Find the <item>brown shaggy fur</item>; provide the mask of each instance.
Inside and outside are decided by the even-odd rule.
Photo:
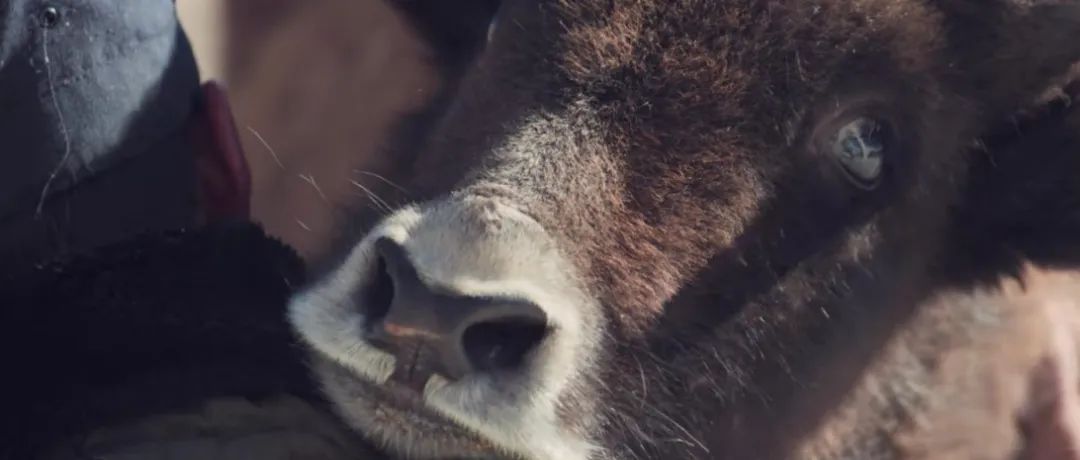
[[[605,352],[579,391],[563,400],[563,424],[601,444],[609,458],[1011,458],[1025,442],[1017,420],[1034,423],[1053,406],[1071,418],[1071,406],[1046,404],[1030,392],[1069,380],[1075,358],[1072,303],[1058,302],[1071,282],[1034,275],[1027,277],[1047,298],[1034,298],[1009,281],[1003,291],[966,291],[1017,272],[1023,259],[1070,266],[1080,259],[1054,255],[1076,253],[1074,192],[1059,170],[1013,155],[1017,169],[996,170],[992,159],[970,149],[971,141],[1035,99],[1080,56],[1080,7],[1076,3],[993,0],[645,1],[549,0],[504,2],[493,40],[461,82],[451,103],[433,109],[438,118],[422,144],[411,188],[417,200],[454,193],[498,197],[533,217],[559,242],[605,310]],[[852,189],[821,150],[822,139],[851,113],[886,121],[896,132],[882,186],[870,192]],[[1047,134],[1056,162],[1074,166],[1075,137],[1060,129]],[[1047,225],[1023,227],[1029,216]],[[1040,187],[1035,179],[1049,179],[1056,188]]]

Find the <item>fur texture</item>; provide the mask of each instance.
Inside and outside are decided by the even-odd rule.
[[[971,144],[1036,99],[1080,57],[1080,6],[1073,2],[832,0],[814,2],[714,1],[629,2],[552,0],[503,2],[490,43],[455,88],[453,99],[432,108],[426,137],[409,141],[414,204],[385,220],[386,229],[407,218],[397,238],[420,273],[435,283],[456,269],[476,283],[533,283],[542,295],[582,290],[587,298],[567,306],[581,318],[599,318],[568,334],[556,320],[540,349],[567,347],[569,360],[538,353],[512,377],[475,376],[439,385],[445,391],[472,395],[474,403],[448,403],[427,392],[402,402],[386,397],[400,390],[355,371],[370,360],[362,334],[334,333],[303,319],[335,314],[337,322],[364,327],[364,291],[370,287],[373,256],[345,260],[291,303],[293,324],[315,353],[318,375],[341,413],[362,433],[403,455],[437,456],[461,453],[461,445],[495,455],[552,458],[542,445],[581,445],[560,458],[900,458],[947,445],[982,458],[1009,458],[1021,442],[1015,432],[999,444],[971,445],[979,430],[926,402],[968,387],[980,379],[951,376],[923,358],[965,361],[1005,354],[985,337],[1025,338],[1065,312],[1014,320],[1011,300],[992,300],[994,289],[964,297],[966,291],[1019,272],[1023,259],[1072,266],[1072,170],[1025,160],[1027,152],[1045,149],[1050,163],[1075,164],[1073,122],[1049,121],[1031,144],[991,146],[1019,167],[998,169]],[[828,150],[830,135],[860,116],[889,127],[885,177],[870,191],[850,185]],[[530,403],[552,407],[557,418],[531,420],[532,440],[516,432],[531,412],[520,402],[520,420],[477,417],[469,407],[508,404],[501,392],[525,391]],[[1004,400],[972,394],[964,406],[1008,431],[1012,407],[1025,386],[1007,378]],[[557,260],[565,281],[475,262],[517,250],[515,263],[545,267]],[[975,376],[1025,372],[1046,350],[1035,344],[1002,367],[975,361]],[[540,249],[528,252],[504,215],[526,215]],[[956,426],[956,440],[925,438],[927,427]],[[370,236],[342,255],[370,254]],[[481,201],[512,212],[491,214],[469,203]],[[980,314],[1005,325],[979,329]],[[457,243],[426,244],[425,233]],[[372,407],[381,411],[383,424],[370,425]],[[356,356],[329,353],[332,343]],[[557,375],[570,375],[570,381],[554,387]],[[1032,215],[1043,225],[1026,227]]]

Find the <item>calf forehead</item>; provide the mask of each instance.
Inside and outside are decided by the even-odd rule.
[[[556,83],[562,91],[553,91],[576,102],[585,100],[611,153],[622,157],[630,174],[648,177],[649,188],[669,186],[665,194],[693,188],[692,183],[736,183],[747,189],[754,181],[731,173],[752,170],[768,174],[769,166],[785,161],[774,154],[794,143],[808,117],[813,124],[814,112],[827,105],[841,106],[868,93],[888,93],[886,98],[903,99],[899,94],[936,94],[942,90],[933,77],[941,74],[941,17],[922,3],[902,0],[738,1],[685,0],[666,2],[600,2],[563,0],[553,4],[548,25],[557,31],[535,46],[552,49],[549,60],[535,59],[546,67],[519,78],[534,80],[538,74],[551,74],[546,81]],[[733,192],[730,186],[718,190],[698,188],[697,192],[714,197]],[[915,104],[897,110],[912,112],[923,110]],[[654,180],[665,175],[674,182]]]
[[[658,2],[559,0],[550,10],[561,33],[558,49],[562,66],[574,79],[585,80],[619,70],[648,68],[678,75],[700,74],[710,80],[735,80],[779,74],[790,80],[805,80],[807,68],[799,75],[792,75],[792,65],[828,67],[844,56],[863,54],[887,54],[913,71],[926,66],[941,30],[941,23],[934,11],[921,2],[906,0],[725,1],[681,0]],[[800,63],[791,62],[793,52],[801,52]]]
[[[533,129],[537,115],[562,117],[568,125],[582,128],[577,136],[593,136],[585,142],[606,146],[609,154],[631,160],[623,165],[646,175],[666,160],[684,162],[695,157],[738,157],[740,152],[754,150],[755,158],[793,141],[804,115],[827,95],[848,96],[859,91],[911,89],[938,91],[932,76],[942,74],[940,14],[918,2],[882,0],[764,1],[675,0],[671,1],[509,1],[499,16],[492,44],[464,90],[457,106],[459,116],[450,116],[442,137],[450,139],[455,155],[489,152],[509,136],[521,137],[522,127]]]
[[[592,179],[607,179],[604,194],[630,196],[634,208],[695,201],[680,198],[728,198],[725,207],[760,198],[761,183],[792,158],[782,154],[813,121],[813,113],[834,102],[837,107],[862,93],[888,93],[904,116],[914,117],[923,96],[942,92],[933,77],[940,74],[940,16],[920,3],[893,0],[767,1],[678,0],[670,1],[510,1],[501,12],[491,46],[469,81],[436,142],[443,157],[459,160],[462,155],[485,156],[475,172],[488,178],[500,176],[514,188],[548,188],[548,195],[576,195],[570,163],[597,166],[588,170]],[[420,169],[445,174],[446,168],[429,166]],[[594,206],[611,208],[612,199]]]

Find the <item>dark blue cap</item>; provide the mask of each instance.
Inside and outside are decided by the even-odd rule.
[[[0,0],[0,227],[42,214],[55,197],[68,193],[76,198],[88,181],[102,182],[94,187],[117,189],[107,193],[120,198],[144,188],[147,195],[165,185],[147,169],[141,183],[109,184],[108,175],[139,161],[156,167],[161,174],[183,175],[179,168],[191,168],[190,154],[169,139],[183,139],[185,124],[195,107],[200,83],[194,56],[178,21],[173,0]],[[112,218],[133,219],[129,214],[143,212],[134,207]],[[22,225],[23,233],[38,232],[30,226]],[[108,218],[101,210],[81,210]]]

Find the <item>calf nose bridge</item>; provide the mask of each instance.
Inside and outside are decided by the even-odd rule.
[[[379,260],[380,276],[367,288],[369,292],[383,291],[383,295],[367,295],[362,304],[366,319],[366,337],[372,344],[398,357],[398,374],[405,374],[412,383],[423,384],[427,374],[436,373],[455,380],[476,372],[488,372],[516,366],[543,337],[546,330],[546,316],[538,306],[524,300],[491,296],[472,296],[457,294],[425,282],[403,247],[390,239],[382,238],[375,242],[375,252]]]

